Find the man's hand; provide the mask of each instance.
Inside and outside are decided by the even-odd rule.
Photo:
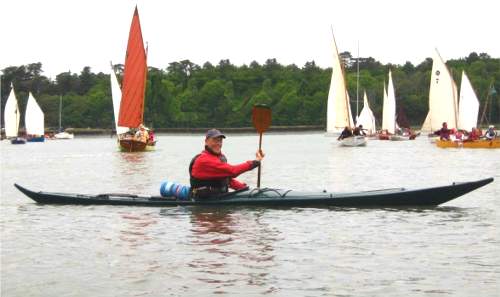
[[[261,161],[264,157],[265,155],[262,150],[258,150],[256,153],[256,159],[257,161]]]

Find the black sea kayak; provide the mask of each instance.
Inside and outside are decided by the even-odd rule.
[[[228,193],[223,196],[214,197],[201,200],[179,200],[173,197],[121,194],[101,194],[95,195],[43,192],[34,192],[16,184],[15,185],[20,191],[38,203],[47,204],[109,205],[127,205],[150,206],[189,206],[193,205],[212,206],[255,206],[278,207],[326,207],[330,206],[345,207],[409,207],[436,206],[456,198],[492,182],[494,178],[489,178],[471,182],[452,183],[452,185],[411,190],[403,188],[385,189],[380,190],[344,193],[328,192],[303,192],[288,190],[265,188],[240,191]]]

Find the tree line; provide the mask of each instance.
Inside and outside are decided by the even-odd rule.
[[[282,65],[275,59],[269,59],[263,64],[253,62],[248,65],[236,66],[228,60],[222,60],[216,65],[206,62],[201,66],[186,60],[170,63],[166,70],[149,66],[147,79],[144,124],[155,128],[238,127],[251,127],[251,107],[257,103],[269,104],[273,111],[273,126],[318,125],[326,126],[326,112],[328,93],[331,77],[331,68],[324,69],[317,66],[314,61],[305,63],[301,68],[295,65]],[[57,127],[59,120],[59,102],[62,95],[62,123],[64,127],[83,128],[113,128],[114,124],[109,73],[93,73],[90,67],[84,67],[80,73],[62,72],[52,80],[43,75],[42,62],[25,65],[6,67],[2,71],[1,105],[3,109],[13,83],[22,113],[25,109],[29,90],[33,93],[44,113],[46,127]],[[370,104],[379,125],[381,121],[383,98],[383,86],[387,81],[388,70],[392,71],[398,109],[398,113],[404,114],[411,125],[418,126],[422,124],[428,111],[428,98],[432,64],[432,59],[428,58],[416,66],[407,61],[404,65],[382,64],[371,57],[359,59],[359,113],[362,107],[362,93],[366,90]],[[491,57],[487,54],[473,52],[466,57],[446,61],[458,87],[460,83],[462,70],[466,71],[480,101],[482,111],[489,93],[490,100],[486,115],[489,122],[500,123],[500,97],[495,91],[500,91],[500,59]],[[344,66],[353,116],[356,112],[358,61],[348,52],[342,52],[341,56]],[[123,74],[123,65],[119,64],[113,66],[120,82]]]

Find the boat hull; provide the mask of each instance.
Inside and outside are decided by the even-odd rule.
[[[343,146],[351,147],[362,146],[366,146],[367,142],[366,138],[363,136],[355,136],[346,138],[340,140],[340,145]]]
[[[11,144],[26,144],[26,139],[19,137],[15,137],[17,138],[13,138],[9,141],[11,141]]]
[[[414,139],[418,136],[414,134],[412,135],[391,135],[389,139],[392,141],[399,141],[416,140]]]
[[[43,142],[45,141],[45,137],[43,136],[39,136],[41,137],[31,137],[27,139],[27,142]]]
[[[122,139],[117,142],[121,151],[126,152],[133,152],[150,151],[154,150],[156,142],[151,143],[147,143],[133,139]]]
[[[436,140],[436,143],[437,147],[444,148],[487,148],[489,149],[500,148],[500,138],[496,138],[496,139],[491,140],[487,140],[463,141],[440,140]]]
[[[179,200],[174,197],[168,197],[124,194],[111,194],[89,195],[62,193],[34,192],[15,183],[15,187],[31,199],[42,204],[65,204],[88,205],[125,205],[148,206],[159,206],[163,207],[172,206],[252,206],[275,207],[371,207],[379,208],[392,207],[428,207],[440,205],[492,182],[493,177],[472,182],[456,183],[445,186],[411,190],[403,188],[387,189],[372,191],[346,193],[310,192],[298,192],[289,190],[273,189],[255,189],[235,192],[216,197],[199,200]]]
[[[63,140],[64,139],[74,139],[74,134],[69,133],[65,132],[61,132],[56,134],[55,134],[53,139]]]

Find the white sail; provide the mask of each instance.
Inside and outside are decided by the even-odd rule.
[[[427,114],[427,115],[421,128],[421,131],[428,132],[432,132],[430,120],[430,110]]]
[[[31,92],[30,91],[25,116],[25,121],[26,133],[29,135],[40,136],[44,135],[44,114],[40,107],[37,103]]]
[[[463,130],[470,131],[477,126],[478,117],[479,109],[479,101],[473,88],[464,70],[462,76],[460,90],[459,113],[458,120],[459,118],[458,128]]]
[[[7,100],[4,110],[4,112],[5,134],[7,138],[13,137],[17,137],[18,133],[20,118],[19,109],[16,96],[12,84],[11,85],[11,91]]]
[[[429,107],[430,129],[433,131],[441,128],[443,122],[447,122],[448,129],[457,128],[458,105],[457,90],[456,85],[445,63],[436,48],[433,58],[433,62],[430,85],[429,100]]]
[[[370,108],[369,105],[367,95],[365,90],[364,95],[364,103],[363,108],[360,113],[360,115],[356,124],[357,126],[362,125],[363,129],[367,129],[368,134],[372,134],[376,132],[375,119],[373,113]]]
[[[128,129],[127,127],[122,127],[118,126],[118,119],[120,107],[121,99],[122,95],[120,87],[116,77],[116,76],[113,67],[110,76],[112,97],[114,113],[115,125],[115,127],[117,135],[125,133],[129,130]]]
[[[387,95],[388,96],[384,97],[383,107],[382,130],[387,130],[389,134],[394,134],[395,132],[396,108],[395,95],[391,71],[389,71],[389,78],[387,90]]]
[[[332,74],[327,105],[327,134],[340,132],[345,126],[351,126],[352,128],[353,121],[350,109],[350,105],[348,99],[348,95],[346,89],[345,81],[336,43],[333,36],[333,57]]]
[[[349,120],[349,127],[354,127],[354,120],[352,116],[351,109],[349,92],[348,94],[347,89],[346,91],[347,109],[345,110],[343,110],[344,117],[348,118]],[[345,128],[345,125],[344,125],[342,129]]]

